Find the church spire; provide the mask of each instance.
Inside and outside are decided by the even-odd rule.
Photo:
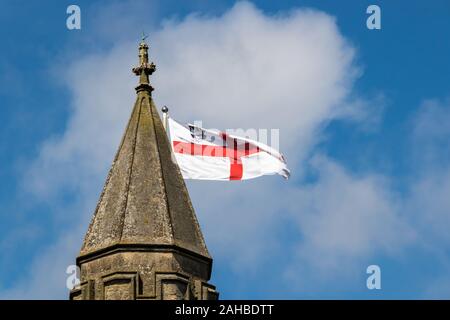
[[[214,286],[207,283],[211,276],[212,260],[207,249],[185,184],[177,164],[173,161],[169,141],[151,95],[152,88],[149,82],[149,75],[155,71],[155,65],[148,60],[148,46],[144,40],[139,44],[139,66],[132,71],[139,76],[139,84],[136,88],[137,96],[131,116],[115,157],[77,259],[77,264],[81,270],[81,285],[71,292],[71,299],[214,299],[218,296]]]

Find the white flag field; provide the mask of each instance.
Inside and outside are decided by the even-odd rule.
[[[174,155],[184,179],[217,180],[243,180],[250,179],[266,175],[279,174],[288,180],[290,174],[285,159],[277,150],[263,143],[246,138],[240,137],[216,130],[210,129],[206,129],[192,125],[183,125],[168,117],[168,133]]]

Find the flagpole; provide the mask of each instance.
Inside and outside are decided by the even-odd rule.
[[[169,108],[168,110],[167,106],[163,106],[161,110],[163,114],[163,126],[167,134],[167,126],[168,118],[168,114]]]

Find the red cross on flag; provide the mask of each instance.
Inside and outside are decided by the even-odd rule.
[[[291,173],[287,168],[285,159],[278,151],[262,143],[247,138],[239,137],[214,130],[204,129],[200,127],[192,125],[183,125],[168,117],[168,122],[169,136],[174,154],[183,176],[186,179],[219,180],[242,180],[254,178],[264,175],[279,174],[287,179]]]

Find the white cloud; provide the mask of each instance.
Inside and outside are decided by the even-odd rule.
[[[267,16],[248,3],[239,3],[223,16],[213,17],[194,15],[181,22],[167,22],[162,30],[152,36],[153,53],[158,70],[154,77],[156,102],[170,106],[173,116],[187,121],[202,120],[207,127],[232,128],[282,128],[281,135],[282,143],[292,156],[297,156],[294,150],[301,152],[307,149],[315,139],[314,134],[321,124],[348,111],[342,106],[358,70],[353,63],[354,49],[339,32],[333,17],[320,12],[307,10],[294,10],[288,13],[271,16]],[[295,142],[296,148],[291,148]]]
[[[67,266],[71,264],[75,264],[74,257],[77,253],[80,245],[79,243],[81,231],[80,226],[77,226],[73,229],[60,237],[57,242],[47,247],[30,266],[29,273],[20,278],[13,287],[0,291],[0,299],[68,299],[69,292],[66,287],[66,281],[67,277],[66,270]]]
[[[450,222],[450,128],[450,101],[427,100],[423,102],[413,120],[412,149],[412,155],[410,159],[416,168],[415,178],[411,186],[407,210],[411,213],[411,217],[421,231],[423,240],[431,245],[438,243],[445,248],[450,248],[450,236],[448,229]]]
[[[133,102],[132,88],[134,79],[130,73],[130,64],[132,60],[131,47],[127,50],[125,46],[113,49],[109,55],[91,55],[79,60],[71,65],[65,80],[72,93],[71,115],[63,136],[52,137],[45,142],[41,148],[39,158],[33,163],[26,184],[27,188],[41,198],[50,198],[62,188],[72,188],[79,191],[86,191],[92,183],[91,179],[98,179],[100,175],[105,173],[106,163],[111,162],[113,152],[117,145],[130,112]]]
[[[312,161],[312,165],[318,174],[317,181],[309,185],[303,186],[296,190],[292,190],[290,196],[290,210],[300,232],[303,236],[297,247],[296,253],[296,260],[288,274],[297,272],[305,267],[314,269],[315,273],[309,276],[315,280],[328,280],[337,274],[341,277],[357,274],[364,270],[354,271],[354,267],[368,258],[383,254],[393,256],[415,241],[415,231],[410,227],[406,217],[401,214],[401,198],[395,195],[386,178],[375,174],[366,174],[362,176],[357,176],[347,171],[343,167],[329,159],[317,155]],[[304,283],[306,279],[298,279]]]
[[[420,272],[420,277],[414,280],[425,283],[421,298],[434,299],[446,299],[450,295],[448,271],[450,267],[450,259],[448,254],[450,246],[450,236],[448,230],[450,223],[450,132],[449,126],[450,120],[450,99],[442,100],[435,99],[423,101],[411,122],[412,132],[410,139],[412,153],[407,156],[413,171],[409,178],[408,192],[403,201],[403,209],[409,220],[410,224],[414,226],[418,237],[417,248],[427,253],[432,260],[429,272]]]
[[[407,208],[416,224],[418,229],[422,231],[422,237],[431,245],[438,243],[440,247],[450,248],[450,235],[448,231],[450,224],[450,168],[447,168],[438,173],[429,172],[423,176],[420,180],[416,181],[413,185]]]
[[[450,99],[443,101],[432,99],[423,102],[413,119],[413,131],[411,136],[413,147],[414,165],[421,167],[422,171],[428,171],[434,168],[440,170],[448,166],[450,159],[450,129],[449,122],[450,124]]]

